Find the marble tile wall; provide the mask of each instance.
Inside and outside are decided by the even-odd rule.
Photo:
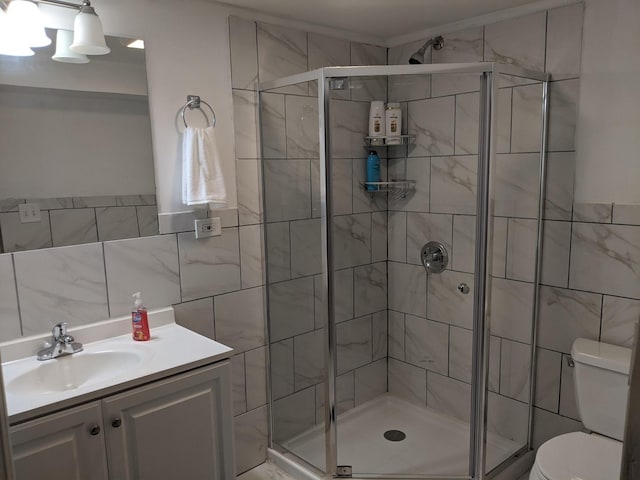
[[[113,240],[158,235],[158,221],[155,195],[127,195],[123,196],[97,196],[30,199],[10,199],[0,200],[0,228],[2,252],[4,253]],[[40,209],[41,221],[34,223],[22,223],[18,214],[19,205],[25,203],[37,203]]]
[[[582,4],[576,4],[445,36],[445,48],[433,53],[433,62],[455,61],[459,59],[498,60],[551,73],[548,172],[544,218],[544,243],[535,405],[535,445],[558,433],[581,428],[573,391],[572,370],[565,364],[575,337],[587,337],[630,347],[634,323],[640,319],[640,205],[573,203],[574,142],[577,100],[579,88]],[[390,204],[388,221],[389,361],[389,389],[422,402],[426,398],[427,405],[464,419],[468,414],[470,370],[471,304],[455,287],[463,281],[472,286],[473,248],[475,241],[475,187],[478,120],[478,83],[469,78],[434,78],[422,84],[414,80],[406,90],[390,88],[390,95],[405,103],[409,116],[408,133],[417,134],[417,144],[407,161],[390,157],[388,169],[410,171],[418,182],[414,197]],[[529,393],[528,365],[531,348],[531,323],[525,312],[531,312],[535,256],[540,98],[540,84],[509,78],[500,79],[496,194],[493,259],[492,321],[489,418],[492,429],[518,441],[526,436],[525,402]],[[434,238],[451,247],[450,271],[428,279],[414,259],[419,245]],[[389,49],[390,63],[405,63],[402,54],[411,51],[411,44]],[[434,321],[442,326],[442,333],[433,333]],[[449,358],[444,367],[437,358]],[[433,339],[443,336],[444,346]],[[423,194],[426,201],[413,200]],[[420,355],[414,353],[418,344]]]
[[[354,83],[349,90],[334,93],[334,190],[337,300],[339,358],[338,407],[341,412],[388,390],[463,419],[468,418],[470,386],[471,299],[455,289],[461,281],[473,288],[477,146],[478,79],[468,76],[398,77],[384,84],[376,78]],[[565,363],[572,342],[578,335],[628,345],[640,310],[638,286],[640,207],[629,205],[573,204],[575,115],[579,87],[582,4],[578,4],[447,35],[445,48],[433,54],[432,62],[499,60],[552,73],[551,108],[540,325],[534,436],[538,444],[553,434],[580,428],[573,394],[571,371]],[[324,368],[319,340],[325,335],[318,239],[320,208],[316,85],[304,84],[262,95],[262,113],[269,284],[266,291],[275,319],[271,350],[276,438],[282,442],[322,420],[323,388],[319,382]],[[492,430],[520,442],[526,437],[526,401],[529,391],[530,320],[522,312],[531,311],[537,193],[540,84],[505,77],[500,79],[493,262],[493,313],[489,383],[489,420]],[[384,63],[384,49],[230,17],[230,26],[236,133],[239,192],[239,232],[251,226],[254,239],[262,216],[255,82],[334,64]],[[403,199],[373,199],[359,188],[364,175],[360,139],[366,130],[367,101],[387,98],[402,102],[406,127],[417,136],[416,146],[382,152],[385,176],[418,180],[415,193]],[[452,270],[428,280],[417,260],[416,250],[432,236],[450,247]],[[243,429],[262,406],[250,411],[248,388],[237,380],[236,403]],[[404,64],[415,45],[405,45],[387,50],[388,64]],[[259,428],[245,436],[253,456],[261,434]],[[236,359],[234,367],[247,376],[250,362],[245,352],[244,363]],[[244,469],[252,460],[247,457],[238,460]],[[252,257],[252,265],[259,271],[260,258]]]

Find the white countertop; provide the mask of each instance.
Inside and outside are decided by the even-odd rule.
[[[18,377],[57,359],[42,361],[36,359],[35,354],[42,346],[45,335],[20,339],[0,345],[3,359],[8,360],[2,364],[9,422],[13,424],[68,407],[202,366],[229,358],[233,349],[175,324],[172,307],[149,312],[151,339],[147,341],[133,341],[131,334],[131,317],[124,317],[68,330],[84,347],[84,351],[72,355],[81,361],[83,355],[102,352],[122,351],[135,353],[144,359],[133,367],[124,367],[102,379],[100,375],[91,378],[88,382],[70,390],[54,391],[45,390],[36,394],[23,394],[11,390],[11,383]]]

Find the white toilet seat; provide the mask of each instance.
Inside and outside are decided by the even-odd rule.
[[[622,442],[595,434],[588,434],[581,432],[573,432],[552,438],[543,444],[538,450],[535,462],[530,475],[530,480],[598,480],[619,478],[622,454]]]

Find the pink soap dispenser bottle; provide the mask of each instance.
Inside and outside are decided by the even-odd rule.
[[[137,341],[148,341],[150,338],[150,334],[148,321],[147,310],[142,304],[141,296],[141,292],[137,292],[132,295],[135,299],[134,305],[134,309],[132,312],[132,331],[133,339]]]

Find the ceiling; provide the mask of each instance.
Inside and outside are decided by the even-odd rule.
[[[509,8],[537,2],[530,0],[216,0],[220,3],[248,9],[286,19],[300,21],[320,26],[338,29],[368,37],[388,40],[393,38],[474,17]]]

